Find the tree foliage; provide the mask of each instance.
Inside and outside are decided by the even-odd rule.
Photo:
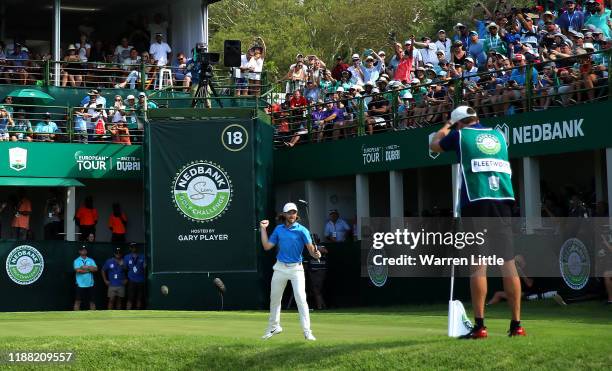
[[[211,50],[222,50],[224,40],[229,39],[241,40],[243,52],[253,44],[254,37],[260,36],[266,41],[267,51],[265,68],[277,77],[285,72],[299,52],[305,55],[314,54],[327,63],[332,63],[334,55],[340,54],[346,57],[354,53],[363,54],[366,49],[385,50],[388,56],[392,52],[390,32],[401,42],[414,34],[417,38],[426,35],[433,38],[438,29],[443,28],[451,34],[453,25],[460,22],[472,25],[470,18],[476,0],[333,0],[226,0],[211,5],[210,12]],[[492,12],[495,3],[487,4]],[[526,2],[529,0],[515,0],[515,2]]]

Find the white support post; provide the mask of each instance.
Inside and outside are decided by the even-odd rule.
[[[542,224],[541,215],[540,175],[539,162],[537,158],[529,157],[525,157],[523,160],[523,186],[522,188],[524,193],[521,195],[521,199],[525,201],[521,204],[524,208],[523,215],[525,218],[526,234],[534,234],[534,229],[541,228]]]
[[[417,214],[419,218],[423,215],[424,205],[424,197],[425,193],[424,186],[424,182],[423,169],[418,167],[417,172]]]
[[[66,235],[66,241],[76,241],[76,225],[73,217],[74,217],[76,210],[76,194],[76,189],[73,185],[72,187],[66,187],[66,199],[64,211],[64,228]]]
[[[359,241],[361,238],[361,218],[370,216],[369,188],[369,179],[367,174],[356,174],[356,212],[357,210],[356,221],[357,229],[356,234]]]
[[[56,61],[53,66],[54,80],[54,86],[60,86],[60,65],[57,61],[61,60],[60,48],[61,36],[61,0],[54,0],[54,5],[53,9],[54,15],[53,42],[53,60]]]
[[[404,209],[403,186],[403,172],[394,170],[395,171],[389,171],[389,182],[390,206],[391,230],[400,229],[404,227]]]
[[[403,182],[403,171],[395,171],[389,171],[389,177],[390,211],[390,218],[404,218],[404,205]]]
[[[606,155],[607,185],[607,196],[608,208],[612,200],[612,148],[606,148]],[[609,212],[609,221],[610,229],[612,229],[612,213]]]
[[[604,178],[602,162],[603,161],[602,154],[600,150],[594,150],[594,167],[595,189],[595,196],[596,202],[599,202],[605,200],[604,190],[604,186],[605,182]]]
[[[460,169],[460,164],[454,164],[451,166],[452,176],[452,203],[453,217],[459,217],[460,211],[460,206],[461,208],[460,202],[461,178],[462,180]]]

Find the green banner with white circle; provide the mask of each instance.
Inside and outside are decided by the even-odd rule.
[[[152,273],[165,272],[189,272],[256,271],[255,195],[253,134],[254,126],[252,120],[230,120],[219,120],[191,121],[155,120],[151,122],[146,148],[147,163],[146,178],[147,190],[149,243]]]

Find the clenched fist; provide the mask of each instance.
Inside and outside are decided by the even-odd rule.
[[[266,229],[269,225],[269,220],[264,220],[260,221],[260,228]]]

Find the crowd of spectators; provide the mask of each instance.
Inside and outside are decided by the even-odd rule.
[[[159,81],[161,69],[169,69],[173,80],[172,85],[187,88],[191,85],[191,78],[185,70],[189,58],[185,58],[185,53],[179,52],[173,59],[173,50],[166,40],[168,32],[168,23],[157,13],[151,23],[144,19],[131,25],[125,35],[115,43],[101,39],[92,39],[92,29],[80,27],[80,37],[61,48],[61,57],[59,61],[53,61],[53,55],[46,53],[39,53],[28,48],[24,42],[15,42],[8,46],[0,41],[0,82],[21,85],[29,85],[42,84],[45,79],[45,63],[51,61],[49,80],[54,80],[55,62],[59,63],[59,80],[61,86],[96,88],[138,88],[153,89]],[[162,81],[168,87],[169,81]]]
[[[298,54],[283,80],[286,97],[268,108],[277,131],[277,142],[291,148],[309,133],[314,141],[357,134],[358,123],[370,135],[377,130],[402,129],[432,124],[446,120],[452,107],[460,101],[475,107],[481,117],[513,114],[527,109],[542,110],[554,105],[565,106],[598,99],[608,94],[608,74],[609,54],[604,51],[612,47],[612,23],[609,6],[604,0],[566,0],[559,7],[552,1],[519,10],[505,0],[498,0],[492,12],[480,1],[471,10],[472,20],[456,24],[451,32],[441,29],[433,36],[411,37],[402,43],[395,41],[395,34],[390,34],[392,53],[388,56],[383,47],[378,53],[371,49],[353,54],[347,64],[343,55],[337,55],[329,68],[318,56]]]
[[[107,99],[102,95],[98,89],[92,89],[71,112],[37,112],[29,111],[18,105],[14,105],[10,96],[5,98],[4,105],[0,105],[0,141],[77,142],[83,143],[96,142],[106,142],[129,144],[142,142],[146,111],[157,107],[156,103],[147,99],[146,93],[141,92],[136,95],[130,94],[126,96],[115,95],[113,103],[107,103]]]

